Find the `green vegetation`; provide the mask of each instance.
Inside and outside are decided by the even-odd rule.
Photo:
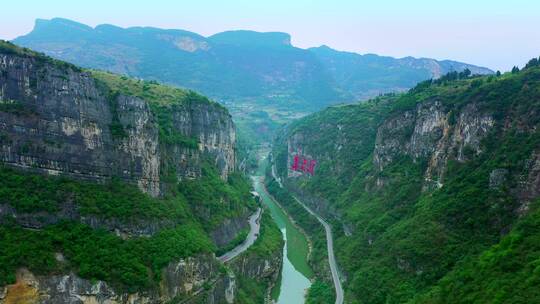
[[[63,71],[70,70],[82,72],[81,68],[73,64],[63,61],[54,59],[42,53],[37,52],[23,47],[24,48],[19,47],[8,41],[2,40],[0,38],[0,53],[7,54],[11,54],[20,56],[25,57],[30,57],[36,60],[37,63],[42,65],[48,63],[46,64],[51,64]]]
[[[218,248],[219,249],[215,252],[216,256],[220,256],[229,251],[242,244],[245,240],[249,233],[249,229],[245,228],[240,231],[235,237],[235,238],[226,245],[222,247]]]
[[[267,285],[252,279],[241,276],[237,278],[238,282],[238,291],[236,301],[235,303],[242,304],[254,304],[263,303],[266,295],[266,287]]]
[[[182,196],[168,197],[161,199],[152,198],[138,190],[135,186],[126,184],[117,180],[113,180],[103,185],[57,177],[47,177],[36,174],[26,173],[0,166],[0,204],[10,204],[19,211],[31,213],[42,211],[53,212],[57,211],[70,201],[75,205],[67,208],[77,208],[82,214],[86,214],[118,219],[128,222],[140,220],[170,220],[177,224],[175,228],[165,229],[149,238],[135,238],[123,240],[112,233],[101,230],[94,230],[87,226],[72,222],[67,222],[48,226],[40,232],[20,228],[9,219],[4,219],[0,231],[0,279],[0,286],[14,281],[14,269],[25,266],[38,273],[58,272],[65,268],[74,270],[83,278],[104,280],[131,291],[157,286],[160,279],[161,269],[173,260],[203,252],[212,252],[215,248],[202,228],[194,220],[186,200]],[[69,262],[65,265],[54,260],[54,252],[62,252]]]
[[[151,103],[155,103],[163,105],[180,105],[188,103],[200,103],[213,105],[225,110],[225,108],[217,103],[212,101],[206,97],[198,94],[192,91],[180,89],[170,86],[160,84],[155,81],[147,81],[130,78],[102,71],[94,70],[90,70],[92,76],[100,83],[105,85],[111,90],[127,96],[135,96],[145,100]]]
[[[306,304],[326,304],[335,302],[335,294],[333,286],[325,282],[320,280],[316,280],[311,286],[308,291],[306,299]]]
[[[0,112],[4,112],[22,116],[32,115],[36,113],[35,112],[32,107],[33,106],[23,104],[19,101],[13,100],[1,100],[0,98]]]
[[[305,138],[309,138],[313,155],[320,155],[315,175],[308,183],[301,185],[308,191],[322,196],[331,201],[335,200],[339,195],[345,191],[367,157],[371,155],[378,126],[388,114],[391,105],[397,97],[391,94],[374,99],[370,103],[332,107],[308,116],[291,124],[285,134],[280,134],[277,140],[278,144],[273,152],[278,172],[285,172],[285,168],[288,151],[284,143],[286,134],[291,134],[301,132]],[[341,139],[340,149],[331,155],[329,151],[334,151],[336,139]],[[321,132],[319,125],[324,118],[324,132]],[[360,124],[363,128],[356,128]]]
[[[520,217],[525,203],[518,194],[529,173],[531,158],[540,146],[540,69],[533,59],[527,68],[503,75],[482,77],[453,73],[434,81],[426,81],[405,94],[382,97],[364,104],[330,108],[294,123],[279,137],[274,152],[280,174],[286,173],[286,141],[292,134],[301,133],[304,139],[302,148],[318,160],[315,177],[286,181],[292,187],[325,199],[330,207],[322,212],[341,215],[333,224],[336,238],[335,249],[340,266],[347,275],[346,294],[348,303],[519,303],[534,302],[538,297],[538,246],[534,244],[540,235],[537,207],[532,207],[524,217]],[[467,146],[463,147],[462,160],[457,160],[457,150],[450,151],[442,188],[434,187],[423,179],[430,160],[420,157],[414,158],[400,150],[392,151],[392,161],[381,170],[373,166],[373,154],[378,126],[387,119],[399,117],[406,111],[414,111],[420,102],[440,101],[447,114],[451,127],[457,123],[459,113],[474,103],[475,111],[493,117],[494,125],[480,144],[480,154]],[[490,188],[490,176],[494,170],[503,170],[505,176],[501,185]],[[392,139],[403,142],[409,139],[413,129],[393,132]],[[352,235],[346,236],[342,223],[350,227]]]
[[[117,107],[117,100],[120,94],[128,96],[134,96],[143,99],[149,103],[151,111],[156,117],[159,128],[159,134],[160,142],[167,145],[179,145],[194,149],[198,148],[198,140],[184,135],[177,131],[178,127],[173,125],[173,112],[181,108],[194,104],[202,104],[211,105],[221,111],[226,111],[223,107],[207,98],[192,91],[188,91],[163,85],[153,81],[147,81],[137,80],[101,71],[91,70],[92,75],[96,80],[97,85],[108,94],[108,99],[111,105],[111,110],[113,114],[113,121],[110,127],[114,137],[121,137],[125,136],[125,132],[118,118]]]
[[[153,198],[141,192],[136,186],[127,184],[116,179],[111,180],[105,184],[99,184],[69,179],[65,177],[47,177],[37,174],[26,173],[0,166],[0,204],[8,204],[20,211],[29,213],[43,211],[55,212],[59,210],[66,203],[70,201],[79,208],[81,214],[97,215],[109,218],[117,218],[122,220],[151,219],[166,219],[181,221],[189,218],[189,209],[186,199],[181,196],[168,196],[163,199]]]
[[[226,183],[221,179],[215,167],[208,162],[203,162],[201,176],[200,178],[191,180],[187,179],[182,181],[178,184],[178,190],[188,201],[193,213],[202,224],[208,232],[215,228],[226,219],[244,215],[247,207],[255,211],[255,202],[250,192],[251,188],[247,178],[238,173],[231,174]]]
[[[262,105],[269,110],[284,108],[296,111],[314,110],[338,102],[372,97],[380,92],[400,91],[411,87],[420,81],[428,79],[437,72],[445,73],[454,69],[470,68],[475,72],[489,73],[487,69],[477,68],[457,62],[407,58],[399,59],[378,56],[373,54],[364,55],[334,50],[326,46],[307,49],[298,48],[286,42],[291,38],[284,33],[258,33],[247,31],[230,31],[206,37],[194,33],[183,31],[181,35],[192,40],[197,52],[187,52],[174,44],[173,40],[162,39],[170,34],[165,30],[145,28],[118,29],[113,31],[90,30],[87,26],[66,19],[52,19],[41,23],[28,35],[18,38],[14,41],[20,45],[51,52],[67,60],[75,60],[77,64],[98,69],[120,69],[133,76],[186,87],[231,104],[255,105],[254,109],[245,108],[245,112],[257,112]]]
[[[478,256],[467,258],[462,262],[451,272],[442,279],[428,294],[418,297],[414,302],[421,303],[526,303],[535,303],[540,302],[540,291],[538,287],[540,283],[540,216],[538,200],[531,208],[529,214],[519,221],[508,235],[504,236],[501,241]]]
[[[170,220],[178,225],[174,228],[162,230],[151,238],[136,238],[125,241],[108,232],[92,229],[80,224],[70,223],[48,226],[42,231],[24,230],[8,222],[2,227],[3,237],[0,243],[0,259],[2,266],[0,276],[6,278],[0,285],[13,281],[15,268],[26,266],[38,273],[59,272],[63,266],[54,261],[54,252],[63,252],[69,262],[68,268],[73,269],[84,278],[104,280],[131,291],[155,287],[160,278],[160,269],[173,260],[198,253],[216,251],[207,233],[227,217],[244,214],[246,205],[254,204],[247,181],[238,174],[231,175],[228,182],[221,181],[214,168],[207,164],[201,180],[186,181],[179,185],[180,193],[169,195],[162,199],[156,199],[142,193],[134,186],[115,180],[102,185],[59,177],[47,177],[36,174],[26,173],[0,166],[0,204],[9,204],[21,212],[58,211],[68,200],[83,214],[88,214],[130,222],[140,220]],[[263,253],[274,237],[268,232],[269,237],[260,247]],[[202,216],[192,216],[197,212],[212,215],[209,219]]]
[[[256,259],[260,261],[267,260],[272,260],[281,253],[284,243],[281,232],[273,221],[267,209],[262,215],[259,236],[253,245],[244,253],[242,255],[252,260]],[[270,278],[254,279],[243,276],[238,276],[238,295],[236,304],[250,304],[263,303],[266,296],[267,289],[273,282],[271,282]],[[278,271],[279,269],[274,270]]]
[[[271,216],[267,209],[262,215],[259,236],[253,245],[248,249],[248,254],[254,254],[260,257],[272,257],[282,251],[284,241],[283,240],[282,233],[272,220]]]
[[[198,149],[199,140],[182,135],[187,126],[180,125],[186,120],[174,115],[214,115],[218,120],[209,122],[217,129],[229,124],[229,114],[225,108],[196,93],[168,87],[152,82],[138,81],[98,71],[60,70],[50,64],[62,65],[45,56],[1,42],[0,53],[29,57],[28,61],[37,66],[36,73],[42,78],[50,71],[54,72],[51,76],[62,80],[93,77],[100,95],[108,101],[112,119],[110,130],[114,139],[124,139],[132,127],[124,122],[129,110],[122,108],[123,98],[139,97],[145,100],[152,114],[150,119],[159,126],[161,187],[161,197],[152,197],[140,191],[137,186],[115,176],[96,182],[75,179],[70,175],[36,174],[33,166],[27,170],[0,164],[0,206],[9,213],[14,209],[17,214],[0,217],[0,286],[13,283],[17,269],[24,267],[37,274],[58,275],[71,272],[91,282],[102,280],[114,287],[116,292],[140,292],[153,294],[160,291],[164,267],[183,258],[204,254],[214,263],[213,256],[218,250],[209,235],[229,218],[242,217],[256,207],[248,180],[240,173],[231,173],[225,181],[218,172],[216,161],[210,154],[183,149]],[[63,143],[40,137],[43,146],[29,138],[22,140],[8,132],[0,132],[0,143],[7,144],[20,140],[20,153],[43,152],[52,147],[61,148]],[[189,170],[201,170],[202,177],[178,182],[176,169],[179,165],[171,161],[180,154],[178,150],[188,153],[195,153],[196,162],[189,165]],[[276,248],[275,231],[265,223],[264,234],[269,236],[256,244],[258,254],[268,254]],[[0,100],[0,111],[16,114],[28,114],[32,107],[14,100]],[[233,243],[242,242],[248,232],[242,231]],[[30,76],[30,88],[39,88],[38,82]],[[205,282],[205,289],[210,290],[212,282]]]
[[[257,149],[261,144],[270,143],[279,125],[265,112],[261,111],[250,113],[246,113],[240,109],[234,115],[234,121],[236,126],[237,148],[237,154],[238,160],[243,162],[247,173],[248,172],[255,171],[258,167],[258,160]]]
[[[214,249],[212,244],[200,227],[194,224],[186,224],[170,230],[164,230],[150,238],[135,238],[127,240],[123,240],[111,233],[101,230],[96,230],[81,224],[67,222],[49,226],[41,231],[32,231],[9,225],[0,225],[0,286],[15,282],[15,269],[23,266],[28,267],[31,271],[41,274],[61,271],[66,268],[75,270],[81,277],[92,280],[104,280],[111,283],[117,287],[131,292],[158,286],[161,276],[161,270],[171,261],[199,253],[210,252]],[[63,263],[56,260],[54,255],[57,251],[63,253],[67,261]]]
[[[151,108],[154,114],[156,115],[159,127],[159,138],[161,143],[168,145],[179,145],[193,149],[198,149],[198,139],[188,137],[182,134],[176,130],[172,123],[172,112],[170,108],[174,108],[176,105],[171,105],[151,104]]]

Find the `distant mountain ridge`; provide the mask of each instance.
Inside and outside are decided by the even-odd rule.
[[[123,28],[106,24],[92,27],[66,19],[55,18],[50,20],[37,19],[33,32],[15,39],[15,43],[85,67],[101,69],[130,76],[159,81],[199,91],[218,100],[228,102],[252,101],[285,105],[291,107],[316,109],[333,103],[367,98],[391,91],[403,91],[426,79],[435,78],[450,71],[468,68],[475,74],[488,74],[493,72],[489,69],[459,62],[407,57],[398,59],[370,54],[364,55],[337,51],[325,46],[307,49],[293,47],[290,34],[276,32],[262,33],[250,31],[229,31],[206,37],[185,30],[168,30],[149,27],[137,27]]]

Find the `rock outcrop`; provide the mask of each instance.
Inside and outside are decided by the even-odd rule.
[[[444,107],[441,102],[434,100],[418,104],[414,110],[406,111],[385,121],[378,129],[373,156],[373,165],[380,171],[401,155],[409,155],[414,161],[425,160],[429,163],[425,174],[426,186],[434,185],[440,188],[443,184],[446,167],[449,155],[460,161],[466,161],[469,153],[478,154],[482,152],[480,148],[480,142],[488,133],[494,125],[494,119],[490,113],[480,109],[477,104],[472,103],[465,106],[457,113]]]
[[[93,282],[79,277],[73,273],[61,275],[44,276],[31,273],[28,269],[21,268],[17,273],[17,282],[12,285],[5,286],[0,293],[0,303],[6,304],[17,303],[39,303],[48,304],[65,303],[69,304],[114,303],[146,304],[155,303],[165,303],[173,300],[182,303],[198,303],[202,302],[210,304],[225,303],[234,303],[234,279],[227,274],[220,272],[220,264],[211,256],[202,255],[181,260],[171,264],[162,271],[162,279],[159,290],[141,293],[120,292],[105,282],[100,281]]]
[[[18,211],[9,204],[0,204],[0,224],[6,222],[15,223],[22,227],[29,229],[42,229],[49,225],[57,224],[65,220],[79,222],[87,225],[95,229],[103,229],[112,232],[125,239],[132,237],[148,237],[153,235],[163,229],[174,228],[177,223],[172,220],[162,219],[126,219],[122,220],[115,218],[109,218],[95,215],[81,214],[79,206],[70,202],[66,202],[55,212],[48,212],[44,211],[27,213]]]
[[[278,250],[266,255],[261,255],[255,252],[249,250],[245,253],[237,257],[230,262],[229,266],[236,275],[246,280],[257,282],[257,285],[262,287],[265,292],[265,303],[271,303],[271,293],[276,283],[280,283],[279,282],[283,260],[283,253],[282,249],[283,243],[281,246],[277,246]]]
[[[149,102],[140,98],[121,94],[112,96],[97,84],[92,75],[67,64],[54,61],[45,57],[0,52],[0,117],[0,161],[8,165],[51,174],[61,174],[82,179],[98,181],[113,177],[117,177],[138,185],[140,189],[154,196],[159,196],[162,192],[163,164],[165,160],[174,164],[177,178],[194,178],[200,175],[201,161],[205,158],[213,159],[224,179],[235,167],[235,129],[230,116],[224,108],[214,103],[189,102],[176,107],[171,107],[173,127],[184,136],[198,141],[196,148],[180,144],[164,145],[160,140],[156,114],[152,112]]]
[[[481,299],[488,302],[500,301],[514,302],[525,294],[533,295],[536,290],[533,285],[517,290],[512,286],[526,286],[530,276],[530,257],[538,251],[531,241],[538,237],[538,202],[540,194],[539,122],[540,68],[535,57],[521,71],[485,77],[450,74],[438,80],[423,82],[406,94],[381,96],[363,104],[332,107],[291,124],[278,136],[272,152],[283,186],[297,193],[313,196],[313,200],[301,198],[315,208],[331,211],[328,217],[336,231],[335,247],[341,271],[346,274],[346,302],[362,299],[365,303],[400,302],[442,303]],[[292,159],[296,153],[318,160],[314,175],[291,169]],[[512,264],[512,271],[501,270],[503,264]],[[505,289],[509,293],[494,295],[493,290]],[[485,286],[497,286],[491,290]]]
[[[239,232],[250,227],[248,221],[250,215],[245,215],[247,216],[236,217],[224,220],[219,226],[210,233],[212,239],[217,246],[221,247],[226,245],[233,241]]]
[[[252,254],[242,255],[240,256],[232,262],[231,266],[235,271],[235,273],[238,273],[250,278],[259,280],[263,279],[267,279],[271,281],[276,281],[279,275],[281,267],[282,259],[283,258],[281,254],[278,254],[274,256],[265,258]]]
[[[114,178],[136,185],[141,190],[155,197],[164,195],[172,184],[171,176],[176,180],[195,179],[201,176],[204,166],[209,164],[216,169],[222,179],[226,180],[235,167],[235,127],[227,110],[218,104],[203,98],[188,99],[191,93],[186,92],[187,98],[170,105],[166,101],[146,99],[108,86],[92,72],[1,42],[0,47],[0,164],[21,170],[48,175],[58,175],[81,180],[101,182]],[[162,270],[159,286],[152,286],[137,293],[131,293],[115,283],[89,280],[78,276],[77,269],[67,266],[60,271],[44,275],[21,268],[17,271],[17,280],[15,284],[0,287],[0,303],[167,303],[234,303],[237,287],[234,273],[228,270],[212,255],[205,254],[174,261]],[[82,223],[96,229],[105,229],[123,238],[152,236],[161,230],[175,228],[178,224],[174,219],[146,218],[122,219],[84,213],[68,196],[55,210],[30,212],[19,211],[7,201],[0,202],[0,224],[15,225],[28,229],[40,229],[66,220]],[[242,215],[225,221],[217,227],[212,235],[219,247],[235,237],[248,223]],[[172,141],[163,139],[162,111],[166,111],[166,125],[174,132]],[[59,253],[56,260],[61,264],[67,261]]]

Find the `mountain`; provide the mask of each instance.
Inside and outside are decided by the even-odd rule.
[[[460,72],[466,69],[471,70],[472,74],[489,74],[493,73],[488,69],[448,60],[438,61],[433,59],[408,57],[399,59],[371,54],[361,55],[354,53],[337,51],[325,46],[310,48],[310,52],[314,53],[331,75],[339,90],[352,95],[352,100],[363,100],[384,93],[405,91],[423,80],[439,77],[451,71],[456,71]]]
[[[277,174],[287,190],[333,223],[336,255],[345,281],[346,303],[540,303],[538,265],[540,254],[540,106],[540,67],[537,59],[532,59],[526,68],[499,76],[471,76],[467,73],[451,73],[433,81],[424,81],[406,93],[382,96],[364,103],[331,107],[293,122],[282,130],[275,143],[272,154]],[[272,193],[296,206],[288,210],[301,209],[291,198],[287,199],[276,182],[272,181],[268,186]],[[312,173],[304,167],[295,166],[296,159],[316,162]],[[324,242],[314,242],[324,249],[314,252],[325,252]]]
[[[262,218],[261,234],[254,245],[236,259],[224,265],[214,257],[238,245],[248,230],[247,218],[257,209],[248,180],[237,171],[235,126],[227,109],[201,95],[188,91],[99,71],[88,71],[0,40],[0,216],[0,303],[110,303],[158,303],[182,301],[205,303],[251,303],[264,297],[279,275],[282,252],[281,233],[266,214]]]
[[[85,67],[100,69],[149,80],[155,80],[198,91],[218,100],[236,105],[253,104],[299,110],[316,109],[333,103],[371,97],[395,90],[401,91],[413,86],[419,81],[439,76],[453,70],[459,71],[468,68],[475,73],[484,74],[493,73],[488,69],[456,62],[409,58],[397,59],[372,55],[363,55],[335,51],[327,47],[304,49],[291,46],[291,37],[285,33],[262,33],[250,31],[232,31],[220,33],[207,37],[181,30],[167,30],[145,27],[120,28],[112,25],[100,25],[94,28],[66,19],[55,18],[51,20],[37,20],[32,32],[14,40],[15,43]]]

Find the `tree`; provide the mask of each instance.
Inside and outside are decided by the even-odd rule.
[[[516,66],[514,66],[511,71],[513,74],[518,73],[520,71],[518,67]]]
[[[499,77],[501,76],[501,73],[498,69],[496,72],[496,76]]]
[[[467,78],[472,74],[470,70],[470,69],[467,68],[464,70],[460,73],[459,72],[459,77],[460,79]]]
[[[538,66],[540,65],[540,62],[538,58],[533,58],[526,64],[525,68],[527,68],[525,69],[533,67]]]

